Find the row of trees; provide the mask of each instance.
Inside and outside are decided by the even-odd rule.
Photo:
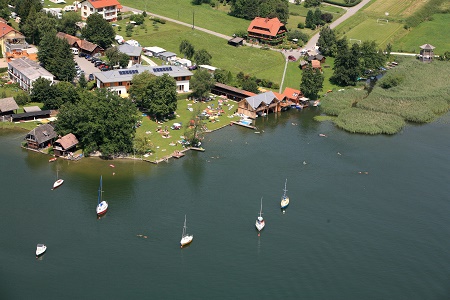
[[[325,25],[327,23],[331,23],[333,16],[331,13],[322,13],[320,9],[316,8],[314,12],[312,10],[308,10],[308,12],[305,21],[305,28],[309,28],[314,30],[316,27]]]
[[[288,1],[284,0],[233,0],[230,2],[231,6],[230,15],[240,18],[251,20],[257,17],[265,17],[272,18],[277,17],[281,22],[286,23],[289,17],[289,12]]]

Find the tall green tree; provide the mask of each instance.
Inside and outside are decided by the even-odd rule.
[[[121,97],[116,93],[103,89],[97,89],[93,92],[85,92],[81,93],[81,99],[74,104],[68,103],[62,106],[58,115],[58,119],[55,124],[55,128],[59,135],[64,135],[71,132],[78,138],[86,154],[92,153],[94,151],[100,151],[103,156],[109,156],[120,153],[133,153],[133,142],[136,130],[135,127],[138,117],[137,110],[134,104],[130,101]]]
[[[130,58],[127,54],[120,52],[118,48],[116,47],[110,47],[105,51],[105,55],[106,55],[111,65],[120,65],[121,68],[125,68],[128,66]]]
[[[188,40],[182,40],[179,47],[179,51],[187,58],[190,59],[193,57],[195,52],[194,47]]]
[[[63,14],[62,19],[60,19],[57,26],[58,30],[58,31],[63,32],[70,35],[75,36],[78,30],[76,23],[81,21],[81,16],[79,13],[75,12],[67,12]]]
[[[308,28],[315,28],[315,24],[314,13],[312,10],[308,10],[307,15],[305,21],[305,27]]]
[[[316,99],[318,98],[318,94],[322,89],[323,87],[324,77],[320,70],[311,68],[312,67],[308,67],[302,71],[302,78],[300,86],[300,89],[305,96],[311,99]]]
[[[281,22],[286,23],[289,16],[289,11],[288,2],[285,0],[235,0],[230,3],[231,4],[230,15],[237,17],[246,19],[251,20],[257,17],[267,17],[272,18],[277,17]]]
[[[367,70],[377,70],[385,64],[386,58],[382,51],[378,47],[375,41],[363,41],[359,47],[360,53],[359,57],[360,63],[360,71],[363,72]]]
[[[200,49],[199,51],[195,52],[194,59],[195,63],[198,65],[209,65],[212,58],[212,56],[204,49]]]
[[[214,73],[213,78],[214,76],[215,81],[224,84],[231,84],[233,80],[233,76],[231,72],[223,69],[217,69]]]
[[[258,85],[255,78],[250,77],[246,77],[242,82],[242,89],[253,93],[259,93],[258,86]]]
[[[353,44],[349,50],[347,38],[343,36],[343,38],[337,41],[337,52],[335,60],[335,64],[333,70],[333,74],[330,81],[340,86],[344,86],[355,85],[360,74],[360,63],[359,61],[360,55],[359,44]]]
[[[215,83],[214,79],[208,71],[203,69],[201,69],[196,71],[196,72],[192,77],[190,81],[190,88],[191,88],[193,92],[193,96],[198,97],[206,97],[210,92]]]
[[[111,24],[107,21],[98,13],[94,13],[89,16],[86,21],[86,25],[81,32],[83,37],[89,41],[96,44],[105,49],[107,49],[114,42],[115,32]]]
[[[21,24],[26,22],[27,17],[28,19],[29,14],[32,9],[36,12],[40,12],[43,8],[41,0],[15,0],[14,4],[15,10],[15,11],[19,17],[20,16],[21,20]],[[22,31],[22,29],[20,26],[20,30]]]
[[[326,26],[327,27],[323,27],[320,31],[320,35],[317,44],[318,48],[319,46],[319,51],[325,56],[329,56],[334,57],[336,53],[337,49],[336,42],[336,37],[334,32],[330,27]]]
[[[23,21],[20,24],[20,29],[26,37],[26,40],[30,43],[34,45],[35,45],[37,40],[38,40],[39,31],[36,25],[37,17],[37,13],[34,6],[32,6],[29,11],[28,17]]]
[[[0,17],[4,19],[8,19],[10,14],[10,11],[8,7],[8,0],[0,0]]]
[[[40,77],[34,82],[31,90],[30,97],[31,102],[43,102],[45,109],[58,109],[62,104],[61,99],[57,98],[57,92],[55,86],[50,83],[52,82],[44,78]]]
[[[155,116],[158,118],[162,118],[176,111],[177,107],[177,102],[176,81],[166,73],[161,76],[156,76],[146,71],[134,76],[132,80],[132,84],[129,91],[131,97],[139,105],[150,114]]]

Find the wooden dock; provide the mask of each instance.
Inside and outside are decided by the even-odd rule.
[[[248,125],[235,121],[232,121],[229,123],[233,124],[248,128],[255,130],[258,128],[256,126]]]

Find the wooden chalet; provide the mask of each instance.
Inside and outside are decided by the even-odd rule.
[[[256,40],[261,43],[273,45],[282,43],[283,40],[287,34],[287,30],[284,24],[280,22],[278,18],[266,18],[256,17],[250,24],[248,28],[248,38]]]
[[[280,102],[276,96],[272,91],[262,93],[254,96],[246,98],[238,102],[238,113],[243,114],[249,117],[254,119],[259,115],[263,115],[272,112],[277,112],[281,111],[281,107]]]
[[[57,157],[61,156],[65,156],[70,152],[74,152],[76,149],[76,147],[79,142],[75,136],[74,134],[70,133],[56,140],[53,144],[54,155]]]
[[[286,87],[283,93],[284,97],[285,96],[287,101],[290,102],[291,105],[297,105],[301,103],[301,98],[303,98],[303,95],[301,91],[292,88]]]
[[[213,94],[221,96],[222,95],[226,96],[228,99],[233,100],[238,102],[248,97],[255,96],[256,94],[241,89],[216,82],[214,86],[211,91]]]
[[[13,97],[10,97],[6,98],[0,99],[0,114],[1,116],[10,115],[16,113],[19,108],[16,102]]]
[[[57,138],[57,134],[54,130],[53,126],[49,124],[44,124],[37,127],[31,131],[26,135],[25,139],[27,143],[27,148],[33,149],[37,150],[45,148],[52,145],[53,141]]]
[[[89,55],[93,55],[99,53],[103,56],[104,50],[104,49],[96,44],[90,42],[86,40],[83,40],[79,38],[62,32],[58,32],[56,35],[58,38],[65,39],[71,47],[79,49],[79,53],[84,53]]]

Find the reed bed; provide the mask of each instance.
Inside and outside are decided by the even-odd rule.
[[[346,89],[348,90],[338,91],[326,94],[326,96],[321,99],[321,107],[322,111],[328,115],[338,116],[343,110],[350,108],[365,97],[367,96],[367,91],[360,89]]]

